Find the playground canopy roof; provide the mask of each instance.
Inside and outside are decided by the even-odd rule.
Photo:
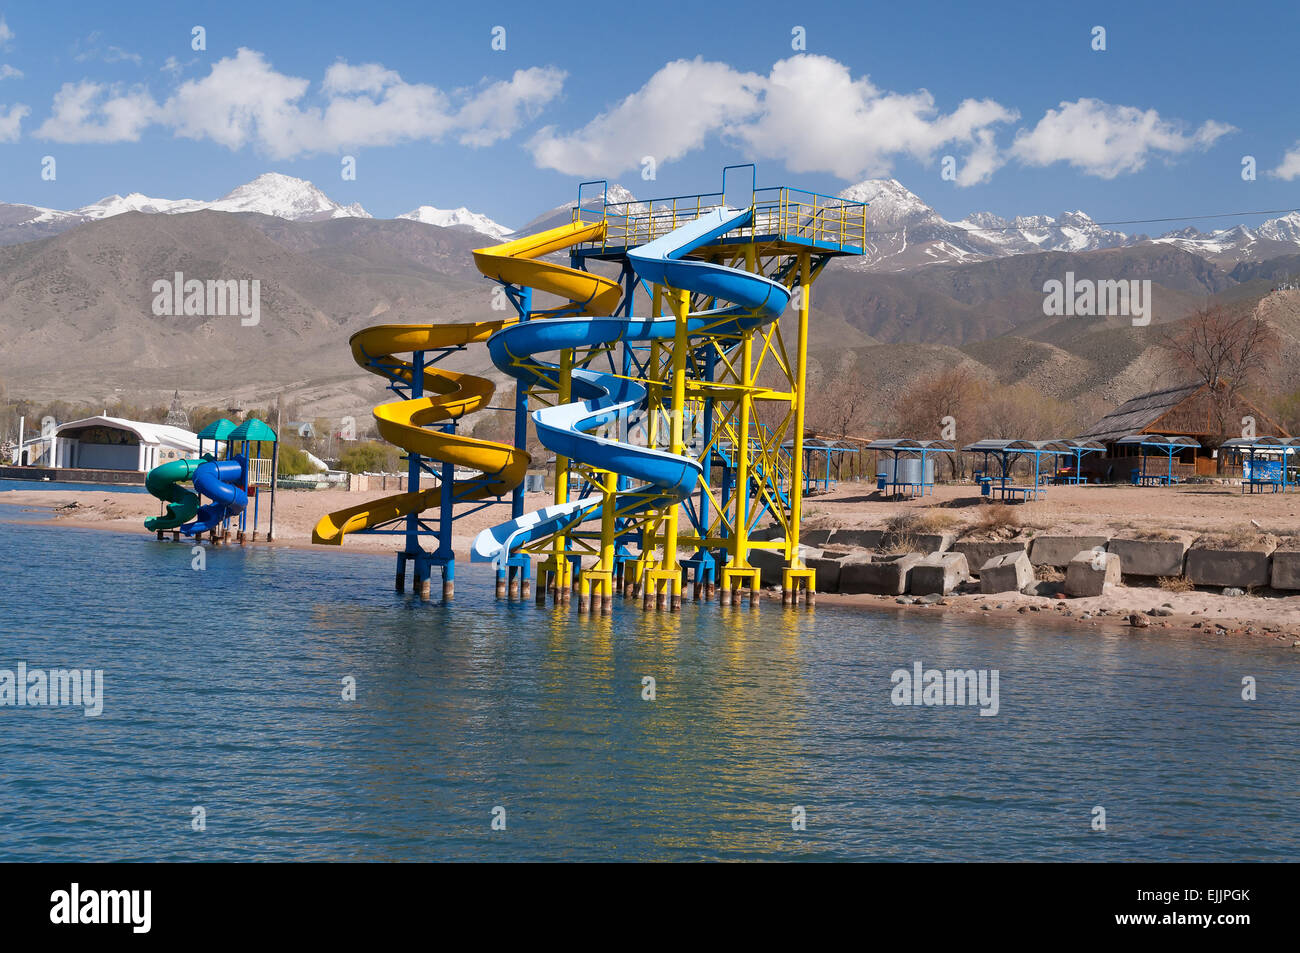
[[[221,418],[204,427],[196,436],[201,440],[210,440],[225,441],[236,428],[235,424],[227,418]]]
[[[227,438],[232,441],[267,441],[274,442],[278,440],[274,430],[258,418],[249,418],[232,431]]]
[[[1198,448],[1202,445],[1193,438],[1185,436],[1167,436],[1158,434],[1134,433],[1120,438],[1114,442],[1118,445],[1132,445],[1157,447],[1165,449],[1180,448]]]
[[[956,448],[952,443],[941,440],[920,440],[908,438],[883,438],[872,441],[866,445],[865,449],[897,453],[910,452],[954,452]]]

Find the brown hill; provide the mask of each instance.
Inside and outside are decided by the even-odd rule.
[[[259,215],[201,211],[167,216],[130,213],[86,224],[48,239],[0,248],[0,376],[12,397],[110,402],[117,396],[143,403],[164,400],[176,388],[193,404],[267,404],[281,391],[319,416],[358,414],[385,396],[380,382],[353,366],[346,343],[349,335],[368,324],[473,321],[502,316],[491,310],[491,287],[474,269],[470,252],[489,240],[473,232],[403,220],[338,219],[303,224]],[[914,379],[963,361],[990,380],[1025,383],[1061,400],[1087,395],[1118,403],[1164,373],[1152,328],[1133,327],[1128,319],[1045,317],[1042,284],[1072,271],[1079,278],[1152,280],[1156,323],[1179,319],[1211,299],[1258,301],[1294,262],[1246,264],[1230,273],[1190,253],[1166,245],[1144,245],[1077,254],[1044,253],[890,274],[862,272],[833,262],[814,288],[815,319],[810,347],[814,372],[830,384],[852,354],[881,397],[897,394]],[[178,271],[192,278],[260,279],[262,322],[247,328],[235,317],[154,316],[152,283]],[[453,357],[451,367],[487,369],[487,356],[481,349]]]

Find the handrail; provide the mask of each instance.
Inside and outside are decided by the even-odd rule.
[[[751,239],[761,235],[787,235],[829,247],[862,247],[866,241],[866,203],[788,187],[754,189],[753,214],[746,225],[732,234],[733,238],[747,236]],[[604,239],[582,247],[605,249],[631,246],[653,240],[719,206],[723,197],[722,193],[700,193],[647,200],[607,203],[602,211],[607,227]],[[575,206],[574,219],[579,221],[583,209]]]

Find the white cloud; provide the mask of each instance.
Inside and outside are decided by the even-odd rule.
[[[158,106],[144,89],[138,87],[124,92],[120,88],[90,81],[65,83],[54,96],[51,114],[34,133],[37,137],[65,143],[106,143],[138,140],[141,133],[158,115]]]
[[[1074,102],[1061,102],[1058,109],[1049,109],[1032,130],[1021,130],[1016,136],[1010,152],[1027,165],[1043,166],[1062,160],[1090,175],[1111,179],[1123,173],[1140,171],[1155,154],[1176,155],[1195,149],[1207,149],[1222,136],[1235,131],[1234,127],[1210,119],[1190,133],[1182,122],[1161,119],[1156,110],[1109,104],[1095,99],[1082,98]]]
[[[507,137],[525,121],[536,117],[544,106],[559,96],[566,76],[566,72],[553,68],[530,68],[516,71],[510,80],[488,83],[469,96],[456,117],[456,126],[460,130],[459,141],[463,144],[473,146],[485,146]]]
[[[21,78],[25,75],[22,71],[8,64],[0,64],[0,80],[12,78]]]
[[[757,158],[781,158],[792,172],[828,171],[846,180],[889,173],[896,158],[907,156],[928,162],[941,147],[965,148],[972,152],[960,175],[962,185],[985,180],[999,164],[991,126],[1016,119],[1018,113],[990,100],[966,100],[950,113],[940,113],[931,94],[924,90],[903,94],[878,89],[867,77],[853,78],[847,66],[826,56],[798,55],[775,63],[767,76],[737,71],[725,64],[700,59],[667,63],[642,88],[574,133],[560,134],[550,127],[539,132],[530,143],[537,164],[571,174],[619,174],[649,154],[664,163],[703,146],[711,134],[737,143]]]
[[[658,71],[639,89],[610,110],[597,116],[576,132],[560,135],[553,127],[543,128],[528,143],[539,166],[575,175],[614,174],[640,164],[643,157],[650,154],[659,162],[670,162],[703,145],[709,135],[750,116],[758,111],[763,78],[757,74],[736,72],[729,65],[697,59],[672,61]]]
[[[1300,177],[1300,141],[1297,141],[1285,154],[1279,166],[1267,173],[1271,176],[1287,181],[1292,181]]]
[[[11,41],[14,39],[15,35],[7,23],[4,16],[0,14],[0,48],[7,48]]]
[[[972,165],[980,179],[967,172],[965,185],[987,178],[993,125],[1016,120],[1018,113],[993,101],[966,99],[952,113],[940,113],[930,92],[898,93],[880,89],[865,76],[855,79],[846,66],[825,56],[797,56],[776,63],[766,81],[763,108],[756,118],[730,131],[757,156],[782,159],[792,172],[827,171],[843,179],[886,176],[899,156],[928,162],[943,148],[979,148],[980,156]]]
[[[16,141],[20,138],[22,121],[31,111],[28,106],[21,104],[16,104],[11,107],[0,105],[0,142],[10,143]]]
[[[416,140],[435,141],[453,134],[466,145],[485,145],[508,136],[560,92],[566,74],[552,67],[518,70],[509,81],[486,82],[479,87],[450,94],[430,85],[405,82],[396,72],[375,64],[336,63],[327,69],[315,103],[310,99],[311,81],[277,72],[260,52],[244,48],[216,62],[205,76],[184,81],[160,104],[139,89],[121,97],[95,83],[67,84],[55,98],[54,113],[37,133],[61,141],[112,141],[114,131],[123,141],[137,138],[142,127],[156,123],[180,137],[210,140],[233,150],[252,146],[278,159],[357,146],[389,145]],[[176,76],[180,64],[169,61],[163,70]]]
[[[139,54],[133,53],[114,45],[110,45],[105,48],[100,48],[100,41],[103,34],[99,31],[94,31],[85,40],[76,42],[73,47],[74,58],[77,62],[100,61],[107,63],[114,63],[128,61],[138,66],[142,64],[142,58]]]

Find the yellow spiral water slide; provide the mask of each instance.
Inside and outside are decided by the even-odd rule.
[[[488,405],[496,387],[492,381],[477,375],[441,370],[435,366],[424,369],[422,397],[378,405],[373,412],[380,436],[388,442],[429,459],[482,473],[475,486],[453,489],[457,501],[472,501],[507,494],[521,482],[531,459],[525,451],[510,445],[431,430],[427,427],[459,419]],[[473,252],[476,267],[487,277],[521,287],[540,289],[580,305],[584,314],[611,315],[621,298],[621,288],[616,281],[562,265],[534,260],[583,242],[602,240],[605,222],[592,224],[574,223]],[[414,366],[396,355],[482,343],[515,319],[467,324],[381,325],[360,330],[349,341],[355,362],[369,372],[410,385]],[[324,515],[313,529],[313,543],[340,545],[345,535],[439,506],[441,487],[384,497]]]

